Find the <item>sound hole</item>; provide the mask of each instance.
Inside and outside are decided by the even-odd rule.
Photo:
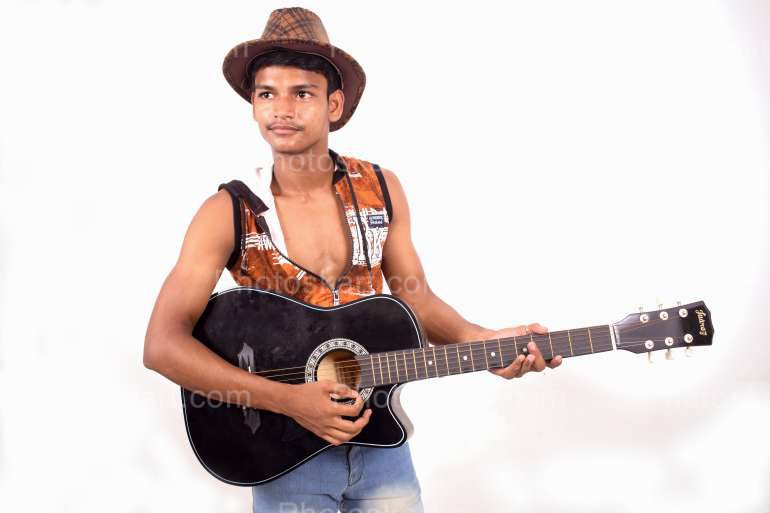
[[[355,359],[355,354],[349,351],[342,349],[336,349],[325,354],[319,362],[316,372],[317,380],[330,380],[335,382],[344,384],[353,389],[357,390],[361,380],[360,366]],[[336,394],[332,394],[332,399],[345,403],[351,403],[354,401],[350,398],[341,398]]]

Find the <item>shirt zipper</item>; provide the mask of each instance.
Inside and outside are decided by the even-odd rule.
[[[279,249],[273,240],[266,222],[263,228],[269,239],[271,244],[276,251],[288,261],[300,269],[315,277],[325,285],[332,293],[333,301],[333,305],[336,306],[340,304],[338,287],[340,282],[350,271],[352,267],[353,251],[353,240],[350,231],[350,227],[345,210],[345,206],[340,197],[338,192],[335,188],[335,196],[342,207],[342,215],[346,228],[346,232],[348,236],[350,250],[347,267],[340,277],[338,277],[333,287],[322,277],[315,273],[305,268],[292,260]]]
[[[335,196],[342,208],[342,215],[349,242],[349,248],[348,263],[346,268],[342,274],[337,279],[333,290],[334,298],[334,304],[338,306],[339,302],[338,286],[340,282],[350,271],[352,267],[354,244],[349,223],[346,212],[346,208],[340,197],[339,192],[335,189]]]

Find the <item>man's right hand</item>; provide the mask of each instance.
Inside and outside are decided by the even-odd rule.
[[[284,414],[290,416],[302,426],[333,445],[339,445],[350,440],[360,432],[367,424],[371,415],[371,408],[367,408],[363,415],[354,421],[343,419],[342,416],[357,417],[363,406],[363,402],[358,392],[345,385],[329,380],[321,380],[316,382],[292,385],[284,404]],[[336,402],[332,399],[331,394],[335,394],[341,398],[355,398],[355,402],[349,405]]]

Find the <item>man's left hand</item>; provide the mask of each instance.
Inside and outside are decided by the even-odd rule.
[[[487,369],[492,373],[507,379],[518,378],[531,371],[539,372],[543,371],[546,367],[551,368],[558,367],[562,361],[561,355],[556,355],[548,362],[545,361],[539,349],[535,343],[530,341],[527,344],[528,355],[526,357],[520,353],[508,367],[501,368]],[[528,333],[543,334],[548,333],[548,329],[538,323],[533,323],[528,325],[511,328],[506,328],[499,330],[486,330],[482,335],[483,339],[488,340],[498,338],[509,338],[514,336],[519,337],[527,335]]]

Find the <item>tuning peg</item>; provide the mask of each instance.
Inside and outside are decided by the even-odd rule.
[[[652,356],[652,352],[650,351],[648,351],[647,354],[648,363],[652,364],[653,362]]]
[[[685,349],[685,356],[688,357],[692,357],[694,356],[694,352],[691,346],[687,346]]]
[[[644,310],[644,307],[643,306],[639,306],[638,309],[641,314]]]
[[[663,303],[661,302],[659,297],[656,297],[656,302],[658,306],[658,310],[662,310],[663,308]]]
[[[668,360],[673,360],[673,354],[671,349],[670,348],[666,350],[665,357]]]
[[[681,306],[681,301],[677,300],[676,303],[677,306]]]

